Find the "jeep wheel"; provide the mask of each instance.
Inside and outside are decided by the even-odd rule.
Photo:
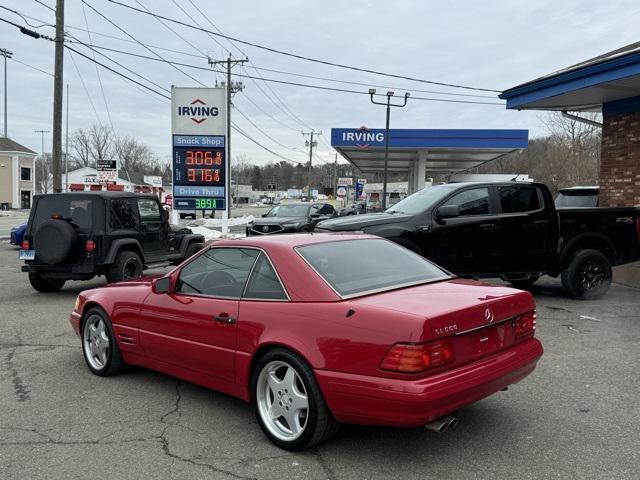
[[[183,260],[186,260],[198,252],[204,247],[201,243],[191,242],[188,246],[186,250],[185,255]]]
[[[567,267],[562,272],[561,278],[563,286],[570,295],[576,298],[584,300],[590,300],[598,298],[604,295],[609,289],[612,279],[612,268],[609,259],[602,253],[596,250],[589,249],[581,250],[576,253]]]
[[[43,278],[37,273],[29,273],[29,281],[32,287],[36,290],[43,293],[47,293],[56,292],[60,290],[64,285],[66,281],[63,279],[47,279]]]
[[[108,268],[106,275],[108,284],[116,282],[136,279],[142,277],[143,266],[139,256],[135,253],[130,251],[125,251],[118,253],[114,263]]]

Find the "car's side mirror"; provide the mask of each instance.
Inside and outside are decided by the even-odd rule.
[[[267,217],[267,215],[268,214],[264,213],[260,216],[264,218],[265,217]]]
[[[457,205],[445,205],[438,208],[436,212],[436,217],[440,219],[452,218],[455,217],[460,216],[460,207]]]
[[[154,281],[153,286],[153,293],[160,294],[169,293],[171,288],[172,278],[170,277],[163,277]]]

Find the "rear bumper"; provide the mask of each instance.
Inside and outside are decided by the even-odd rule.
[[[93,278],[98,271],[98,267],[94,264],[76,264],[54,265],[36,264],[30,263],[22,266],[20,271],[30,273],[38,273],[44,278],[51,278],[74,279],[80,280]]]
[[[532,372],[543,352],[541,343],[533,337],[507,350],[453,370],[419,380],[402,380],[318,370],[315,373],[328,405],[337,420],[346,423],[411,427],[423,425],[477,401],[521,380]]]

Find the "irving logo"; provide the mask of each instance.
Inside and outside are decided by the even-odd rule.
[[[216,117],[219,113],[218,107],[207,107],[205,102],[198,98],[191,102],[189,106],[177,106],[177,112],[178,116],[188,116],[194,123],[199,124],[203,122],[209,117]]]

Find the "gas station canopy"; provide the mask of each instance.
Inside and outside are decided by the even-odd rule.
[[[467,171],[504,155],[528,147],[528,130],[488,130],[482,129],[460,130],[428,129],[390,129],[389,141],[388,172],[409,172],[410,176],[415,173],[417,179],[422,178],[428,173],[455,173]],[[385,129],[355,128],[333,128],[331,132],[331,144],[342,156],[363,173],[383,172],[384,168]]]

